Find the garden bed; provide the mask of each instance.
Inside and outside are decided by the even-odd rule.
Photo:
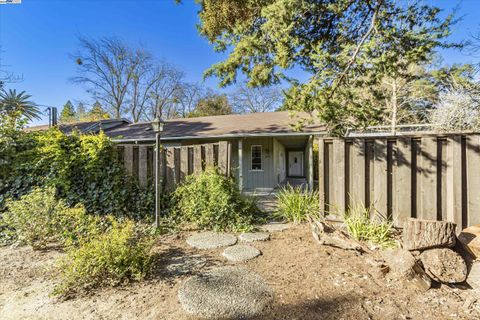
[[[274,302],[264,319],[443,319],[448,318],[467,319],[478,318],[480,314],[476,308],[474,292],[470,290],[453,289],[443,286],[422,293],[403,288],[400,283],[386,278],[368,263],[368,259],[353,252],[319,245],[313,238],[308,225],[299,225],[281,232],[272,233],[270,241],[254,243],[263,255],[240,265],[261,275],[274,291]],[[145,281],[109,288],[95,290],[65,299],[53,298],[50,294],[58,280],[50,271],[56,259],[64,254],[55,250],[34,251],[28,247],[0,247],[0,319],[49,319],[54,318],[85,319],[192,319],[181,308],[177,295],[180,284],[188,278],[189,274],[170,272],[166,267],[170,261],[178,261],[179,256],[200,255],[206,258],[206,264],[201,264],[202,271],[215,266],[232,265],[221,255],[223,248],[199,251],[187,245],[185,240],[191,233],[161,236],[154,248],[159,255],[153,276]]]

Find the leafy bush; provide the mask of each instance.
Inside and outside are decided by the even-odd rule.
[[[68,245],[74,244],[79,238],[89,236],[98,232],[98,219],[87,215],[84,208],[81,205],[74,208],[69,208],[64,201],[56,199],[56,190],[52,187],[45,188],[34,188],[32,192],[23,196],[17,201],[7,200],[7,210],[2,217],[2,223],[5,229],[2,233],[10,233],[10,237],[16,239],[21,243],[30,245],[35,249],[40,249],[45,247],[48,243],[59,242]]]
[[[278,216],[289,221],[297,223],[305,221],[309,215],[317,216],[320,210],[319,195],[317,191],[304,191],[301,186],[293,187],[288,185],[279,192],[276,196],[278,201],[277,216]]]
[[[257,209],[253,201],[241,194],[233,180],[220,174],[213,168],[207,168],[204,172],[197,174],[188,176],[184,182],[174,191],[173,196],[174,201],[173,208],[173,213],[180,222],[189,222],[202,229],[212,229],[216,231],[235,230],[247,230],[252,229],[256,219],[255,215]]]
[[[392,236],[393,226],[393,222],[386,219],[377,214],[371,217],[371,213],[375,212],[374,208],[366,208],[362,205],[351,208],[350,209],[344,218],[344,222],[347,228],[348,233],[354,238],[360,241],[364,241],[373,243],[383,248],[393,247],[397,246]]]
[[[80,289],[87,289],[104,285],[115,285],[128,280],[141,280],[147,275],[151,268],[152,260],[151,249],[154,241],[137,232],[133,221],[129,220],[121,222],[110,217],[111,225],[109,230],[89,239],[82,240],[78,247],[72,246],[67,251],[67,256],[59,262],[59,268],[62,282],[54,289],[54,294],[62,295],[74,292]]]
[[[51,186],[57,188],[57,195],[65,200],[69,206],[83,204],[88,213],[103,215],[113,214],[133,218],[142,218],[153,210],[154,199],[152,190],[146,190],[139,187],[136,181],[127,175],[123,167],[117,160],[115,144],[105,134],[94,135],[64,134],[57,129],[52,129],[44,132],[34,132],[0,131],[0,213],[4,208],[4,204],[7,197],[17,199],[31,190],[34,186]]]

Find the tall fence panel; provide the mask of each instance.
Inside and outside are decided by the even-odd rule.
[[[216,143],[183,146],[179,147],[167,147],[162,150],[160,160],[160,173],[163,183],[167,190],[172,190],[178,184],[184,180],[187,175],[195,173],[202,172],[207,166],[216,166],[221,174],[230,175],[231,145],[229,141],[221,141]],[[117,146],[119,159],[122,161],[128,173],[137,178],[141,186],[145,187],[153,184],[155,175],[154,168],[155,154],[154,145],[130,145],[126,144]]]
[[[426,134],[426,135],[341,138],[319,137],[319,186],[321,207],[327,212],[340,215],[348,209],[358,205],[371,206],[384,217],[392,219],[401,228],[409,217],[451,221],[457,223],[459,229],[474,224],[480,223],[480,134]]]

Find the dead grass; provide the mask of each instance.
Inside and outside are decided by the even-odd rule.
[[[442,287],[423,293],[404,288],[397,282],[384,277],[363,257],[351,252],[318,245],[313,239],[307,225],[299,225],[285,231],[272,234],[271,241],[253,243],[262,253],[261,257],[242,264],[247,268],[259,273],[275,291],[275,302],[263,319],[435,319],[474,319],[480,317],[477,311],[466,312],[463,307],[465,301],[472,295],[472,291]],[[190,234],[184,234],[163,236],[155,247],[159,255],[154,276],[144,282],[94,291],[66,300],[57,300],[49,295],[57,281],[47,270],[62,253],[54,250],[35,252],[27,248],[0,248],[0,319],[172,319],[179,320],[191,318],[183,312],[177,298],[179,285],[189,276],[166,273],[164,267],[172,258],[186,254],[202,254],[208,259],[204,269],[214,266],[231,264],[221,256],[222,249],[199,251],[186,246],[185,239]]]

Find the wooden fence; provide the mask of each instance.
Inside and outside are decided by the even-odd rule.
[[[379,213],[394,220],[397,226],[402,226],[408,217],[453,221],[461,228],[474,224],[480,223],[480,135],[472,134],[430,135],[412,136],[363,138],[319,138],[319,187],[321,206],[328,212],[341,212],[360,204],[368,206],[372,205]]]
[[[188,175],[202,171],[208,166],[216,166],[220,172],[226,175],[230,175],[231,144],[225,140],[217,143],[201,144],[176,147],[167,147],[162,150],[160,161],[160,168],[161,177],[165,187],[170,191]],[[147,186],[153,184],[155,173],[154,159],[155,157],[155,145],[139,145],[125,144],[117,146],[119,159],[123,162],[125,167],[130,174],[138,179],[141,186]]]

